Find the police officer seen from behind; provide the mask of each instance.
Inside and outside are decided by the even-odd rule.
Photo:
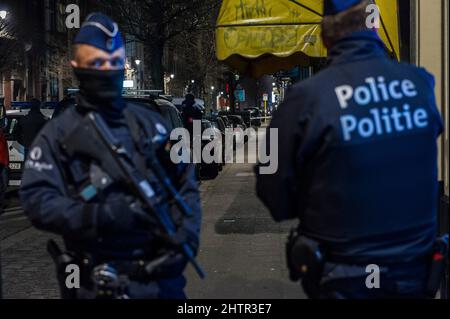
[[[311,298],[424,298],[433,247],[436,241],[437,195],[437,139],[444,127],[435,102],[433,76],[423,69],[390,59],[387,50],[376,31],[366,27],[366,8],[372,2],[357,0],[325,0],[322,38],[329,51],[329,66],[311,78],[294,85],[290,90],[284,102],[274,114],[270,129],[278,129],[279,169],[274,175],[259,174],[257,180],[257,193],[276,221],[300,218],[298,234],[294,234],[288,246],[288,259],[292,280],[302,279],[304,289]]]
[[[195,120],[202,120],[203,113],[202,112],[199,105],[197,105],[195,98],[195,97],[192,93],[188,93],[185,97],[185,99],[182,104],[182,115],[184,126],[190,133],[192,137],[193,129],[193,124]]]
[[[186,283],[183,274],[187,261],[178,251],[178,247],[189,241],[195,251],[198,244],[201,214],[199,195],[195,178],[194,167],[190,165],[175,165],[170,162],[161,160],[180,195],[193,211],[192,217],[186,218],[182,217],[177,207],[167,200],[160,204],[179,225],[176,239],[169,241],[157,231],[157,223],[153,224],[149,214],[141,208],[123,183],[114,183],[108,188],[92,197],[86,195],[86,188],[95,172],[92,159],[80,155],[68,156],[60,141],[71,132],[77,129],[84,116],[89,112],[99,113],[115,139],[119,141],[141,172],[147,176],[158,197],[162,188],[152,171],[147,168],[150,159],[144,147],[156,137],[164,140],[169,134],[164,121],[159,115],[139,105],[127,104],[122,100],[125,60],[125,48],[118,26],[108,17],[97,12],[88,16],[74,41],[74,59],[71,63],[80,85],[76,106],[69,108],[48,124],[35,140],[27,160],[20,194],[23,207],[32,222],[37,228],[61,235],[70,254],[61,256],[72,256],[81,270],[81,289],[63,290],[63,296],[69,298],[99,298],[98,282],[91,280],[95,275],[108,277],[99,284],[109,284],[108,279],[114,281],[118,275],[125,275],[129,282],[121,282],[121,298],[186,298],[183,291]],[[135,139],[129,118],[138,123],[140,139]],[[64,287],[64,268],[59,276]],[[154,265],[148,270],[138,267],[144,265]],[[90,141],[84,140],[81,145],[87,145]],[[98,264],[106,267],[97,269]],[[156,152],[161,155],[161,149]]]

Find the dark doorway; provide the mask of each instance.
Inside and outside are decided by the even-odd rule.
[[[399,22],[400,44],[400,57],[401,61],[410,62],[414,62],[410,60],[412,56],[411,53],[411,30],[412,26],[411,15],[412,4],[410,0],[398,0],[399,12]]]
[[[22,86],[23,88],[22,81],[23,80],[13,80],[13,96],[12,100],[14,101],[18,101],[20,100],[20,96],[22,92]]]

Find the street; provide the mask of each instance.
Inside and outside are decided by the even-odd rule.
[[[253,172],[253,164],[228,164],[216,179],[202,182],[200,187],[203,211],[203,220],[200,250],[198,260],[205,269],[207,276],[205,280],[200,280],[190,265],[187,272],[188,285],[186,291],[189,298],[196,299],[206,299],[227,298],[231,299],[268,298],[276,299],[295,298],[306,298],[300,286],[289,281],[285,260],[285,251],[284,244],[289,231],[296,222],[278,224],[272,221],[269,213],[255,195],[255,178]],[[53,263],[46,251],[46,241],[54,236],[41,232],[30,226],[22,211],[10,208],[0,219],[0,227],[4,298],[32,298],[43,299],[59,297]]]
[[[288,318],[275,312],[281,310],[296,315],[299,299],[448,299],[449,247],[449,145],[450,0],[171,0],[77,0],[0,0],[0,301],[20,299],[156,299],[190,299],[172,311],[161,301],[151,310],[182,315],[213,314],[220,300],[232,300],[221,313]],[[274,306],[274,312],[260,310],[262,305]],[[303,282],[292,282],[290,278],[302,278]]]

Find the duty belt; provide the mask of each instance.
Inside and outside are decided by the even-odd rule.
[[[429,255],[417,258],[408,262],[400,261],[392,262],[388,261],[376,260],[369,258],[362,258],[354,256],[345,256],[339,255],[328,251],[325,253],[326,257],[326,263],[340,264],[357,266],[361,266],[365,267],[370,264],[377,264],[382,265],[386,267],[401,267],[405,265],[412,266],[420,266],[429,263]]]
[[[113,268],[117,271],[118,275],[124,275],[128,277],[131,281],[148,282],[154,280],[161,277],[161,272],[157,272],[163,264],[174,256],[170,253],[169,253],[150,261],[145,260],[131,261],[114,261],[101,264],[93,268],[93,271],[102,267],[106,265]]]

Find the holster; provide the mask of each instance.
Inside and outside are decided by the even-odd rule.
[[[325,263],[324,255],[321,250],[319,242],[302,235],[296,230],[292,230],[286,244],[286,251],[288,267],[290,274],[290,279],[293,281],[306,280],[310,282],[314,282],[319,283]]]
[[[50,255],[54,261],[56,270],[57,278],[60,290],[60,294],[62,299],[76,299],[76,289],[69,289],[66,284],[66,280],[67,276],[66,269],[68,265],[75,264],[75,256],[67,252],[63,252],[58,245],[54,240],[49,240],[47,243],[47,250]]]
[[[439,290],[448,270],[449,242],[449,235],[447,234],[442,237],[438,238],[435,244],[433,253],[431,257],[429,272],[426,288],[426,293],[430,298],[434,298]]]

